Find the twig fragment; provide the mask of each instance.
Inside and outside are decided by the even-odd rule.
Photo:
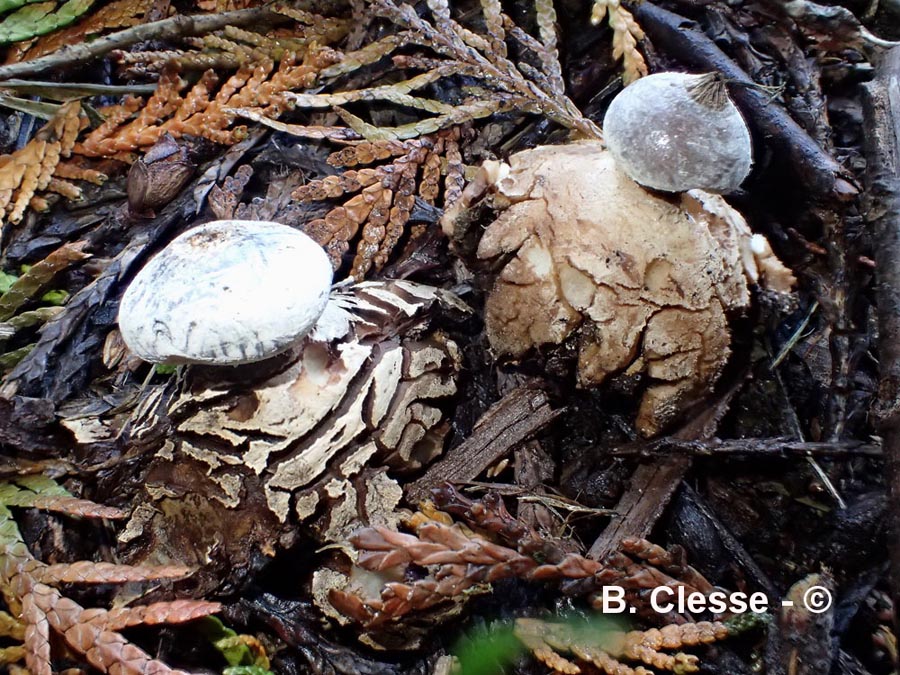
[[[867,218],[875,229],[876,295],[878,309],[880,386],[877,408],[877,422],[883,441],[888,485],[889,533],[888,538],[891,560],[891,585],[896,627],[900,627],[900,513],[900,48],[894,48],[884,54],[877,66],[875,81],[864,85],[865,145],[867,160]]]
[[[28,61],[0,66],[0,81],[18,77],[28,77],[52,71],[62,71],[74,66],[81,66],[116,49],[123,49],[139,42],[154,40],[169,40],[185,36],[205,34],[229,26],[253,25],[278,19],[279,15],[263,7],[208,15],[179,15],[158,21],[132,27],[103,37],[93,41],[67,45],[56,52]]]
[[[473,479],[503,456],[514,446],[525,441],[554,420],[562,413],[562,409],[552,410],[546,393],[534,389],[520,388],[511,392],[488,410],[479,421],[472,436],[463,443],[447,452],[441,460],[430,467],[422,478],[407,486],[406,491],[407,498],[414,503],[425,499],[431,489],[444,482],[462,482]]]

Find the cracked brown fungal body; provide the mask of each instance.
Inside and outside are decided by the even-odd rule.
[[[596,386],[616,373],[644,374],[647,384],[636,419],[637,430],[649,437],[669,426],[685,409],[704,398],[715,383],[730,354],[729,314],[749,307],[751,284],[762,282],[775,291],[788,292],[795,279],[777,259],[763,237],[751,233],[744,219],[719,196],[696,190],[666,199],[650,193],[621,172],[600,142],[587,141],[561,146],[545,146],[514,154],[507,165],[488,163],[481,178],[501,212],[483,234],[476,254],[481,260],[512,256],[500,271],[487,298],[485,310],[486,331],[494,351],[518,359],[537,347],[576,339],[578,347],[577,375],[580,386]],[[449,214],[445,226],[452,231],[454,214]]]
[[[439,289],[409,282],[365,282],[334,292],[325,313],[307,338],[292,350],[267,361],[232,369],[190,368],[180,388],[155,408],[147,405],[143,417],[133,419],[125,432],[132,444],[163,432],[165,439],[150,461],[136,510],[119,539],[133,561],[174,560],[202,569],[191,579],[203,591],[246,574],[252,561],[291,544],[302,532],[328,542],[340,541],[361,524],[396,525],[402,492],[397,476],[425,465],[441,453],[449,427],[443,409],[455,394],[460,357],[456,344],[440,332],[429,329],[428,310],[439,299]]]

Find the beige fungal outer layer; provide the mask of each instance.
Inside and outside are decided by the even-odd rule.
[[[741,215],[716,195],[696,191],[672,200],[653,195],[628,178],[598,142],[588,141],[564,146],[545,146],[512,155],[509,170],[499,170],[495,163],[485,168],[486,174],[496,177],[494,201],[506,208],[486,230],[478,248],[478,257],[488,259],[513,255],[498,276],[486,302],[486,328],[491,345],[497,352],[519,358],[532,348],[576,337],[579,346],[578,379],[583,386],[598,385],[613,373],[644,373],[649,381],[637,417],[637,427],[645,436],[657,433],[710,391],[728,358],[730,341],[727,313],[750,305],[749,283],[766,282],[774,290],[789,291],[794,277],[750,231]]]
[[[214,365],[232,365],[264,360],[294,345],[312,329],[327,304],[332,280],[332,267],[323,249],[305,234],[275,222],[227,220],[206,223],[181,234],[145,265],[125,291],[119,310],[119,326],[126,345],[142,359],[156,363],[198,363]]]
[[[714,74],[699,75],[665,72],[642,78],[624,89],[612,102],[605,116],[603,129],[607,147],[625,173],[641,185],[662,191],[678,192],[697,189],[718,193],[730,192],[738,188],[749,173],[752,165],[752,144],[750,134],[743,118],[728,96],[723,82]]]

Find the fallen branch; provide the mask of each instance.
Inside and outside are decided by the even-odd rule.
[[[263,22],[284,17],[266,8],[266,7],[195,16],[182,15],[136,26],[93,40],[66,46],[48,55],[27,61],[0,66],[0,80],[32,76],[50,71],[64,70],[73,66],[81,66],[116,49],[123,49],[139,42],[155,40],[166,40],[209,33],[230,26],[258,25]]]
[[[891,561],[891,583],[896,625],[900,623],[897,613],[900,608],[900,47],[885,53],[877,65],[875,79],[864,86],[865,149],[867,162],[867,218],[874,227],[877,283],[875,287],[878,310],[880,385],[876,411],[878,427],[883,440],[888,486],[888,538]]]
[[[787,159],[802,182],[815,196],[847,201],[859,193],[850,176],[837,161],[821,148],[789,115],[781,106],[772,102],[771,96],[755,87],[753,80],[690,20],[645,1],[634,5],[633,12],[638,21],[655,45],[690,67],[702,71],[716,71],[724,75],[730,82],[739,84],[728,89],[740,108],[776,151]]]
[[[641,538],[646,537],[668,504],[691,465],[690,458],[679,457],[650,464],[642,464],[631,477],[628,491],[622,497],[616,507],[617,514],[587,552],[587,557],[596,560],[602,560],[618,549],[623,539],[635,536]]]

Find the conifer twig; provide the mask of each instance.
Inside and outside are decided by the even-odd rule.
[[[76,65],[82,65],[115,49],[122,49],[142,41],[164,40],[207,33],[231,26],[257,25],[265,21],[280,20],[285,18],[265,7],[207,15],[180,15],[154,22],[140,25],[116,32],[90,42],[68,45],[48,55],[27,61],[0,66],[0,81],[21,77],[27,77],[51,71],[63,70]]]

